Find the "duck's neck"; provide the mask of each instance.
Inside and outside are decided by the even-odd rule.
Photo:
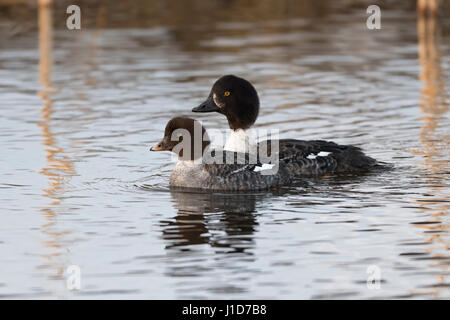
[[[251,129],[239,129],[235,130],[232,130],[224,146],[224,150],[236,152],[252,153],[256,153],[256,139],[254,131]]]

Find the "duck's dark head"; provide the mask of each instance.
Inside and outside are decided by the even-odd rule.
[[[185,117],[174,117],[166,125],[163,139],[150,149],[150,151],[171,151],[177,154],[180,160],[195,160],[202,157],[205,149],[207,148],[210,142],[208,135],[205,129],[201,124],[201,123],[193,119]]]
[[[233,75],[227,75],[220,78],[215,82],[207,99],[197,107],[192,109],[193,112],[217,112],[226,116],[228,120],[230,128],[234,130],[241,129],[247,129],[253,125],[257,118],[259,111],[259,100],[257,92],[251,83],[244,79]]]

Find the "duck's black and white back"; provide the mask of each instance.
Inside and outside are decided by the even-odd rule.
[[[278,143],[279,154],[278,155],[279,161],[290,174],[298,177],[317,176],[336,173],[353,172],[365,172],[377,165],[377,161],[374,159],[365,155],[360,148],[349,145],[339,145],[333,142],[320,140],[312,140],[308,141],[292,139],[285,139],[281,140],[267,140],[258,144],[258,149],[262,147],[266,148],[270,150],[272,144]]]

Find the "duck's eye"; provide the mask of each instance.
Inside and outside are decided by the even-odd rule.
[[[225,91],[224,94],[224,96],[229,96],[230,94],[230,92],[229,91]]]

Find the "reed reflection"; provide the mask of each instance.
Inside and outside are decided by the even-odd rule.
[[[54,112],[53,107],[53,102],[51,98],[51,91],[53,88],[50,75],[52,70],[52,44],[53,40],[51,0],[40,0],[39,5],[39,51],[40,55],[39,66],[39,78],[43,89],[39,90],[38,94],[44,102],[41,112],[42,120],[39,124],[42,130],[43,143],[46,147],[46,154],[47,166],[43,168],[41,172],[49,178],[49,188],[44,190],[44,196],[51,198],[53,201],[49,204],[54,205],[59,204],[59,199],[55,196],[57,191],[61,189],[63,182],[63,178],[60,173],[64,173],[73,174],[74,172],[72,163],[67,160],[62,160],[60,156],[63,150],[57,146],[54,135],[51,131],[51,118]],[[49,215],[53,214],[49,211],[47,211]]]
[[[448,176],[444,173],[450,170],[448,161],[443,161],[443,155],[448,154],[450,138],[446,133],[442,134],[442,129],[447,118],[445,114],[448,110],[444,86],[443,72],[441,64],[441,45],[438,20],[436,14],[437,10],[436,1],[432,0],[427,7],[423,4],[428,1],[418,1],[418,18],[417,22],[418,38],[419,60],[421,68],[420,76],[423,86],[421,93],[420,108],[424,115],[422,119],[424,121],[419,138],[423,146],[421,150],[415,152],[424,156],[424,160],[421,164],[425,170],[424,178],[429,186],[429,193],[432,197],[424,197],[417,199],[417,203],[427,215],[426,221],[420,222],[414,225],[424,230],[425,242],[429,244],[423,251],[428,255],[424,259],[430,260],[429,268],[438,268],[442,270],[437,283],[429,287],[428,293],[432,294],[434,298],[438,298],[442,290],[449,289],[446,279],[450,258],[447,253],[450,246],[447,235],[450,224],[445,222],[450,208],[448,204]]]
[[[50,199],[50,203],[41,210],[48,221],[41,226],[42,231],[45,235],[47,240],[43,243],[45,248],[50,249],[48,254],[41,254],[46,260],[45,265],[52,268],[56,268],[55,272],[48,277],[52,278],[59,278],[63,275],[65,265],[60,256],[67,250],[61,246],[62,238],[69,232],[59,231],[56,228],[56,221],[55,208],[59,206],[61,202],[58,196],[58,192],[63,188],[64,182],[64,174],[74,174],[73,164],[70,161],[61,159],[62,149],[56,145],[55,137],[51,130],[51,117],[54,112],[53,107],[53,102],[51,98],[51,90],[54,88],[51,82],[52,60],[52,48],[53,36],[51,0],[40,0],[38,8],[39,44],[39,52],[40,56],[39,65],[39,79],[42,89],[37,92],[43,101],[43,106],[41,112],[42,121],[39,124],[42,130],[43,144],[46,148],[46,165],[40,172],[48,178],[49,187],[43,190],[43,196]]]

